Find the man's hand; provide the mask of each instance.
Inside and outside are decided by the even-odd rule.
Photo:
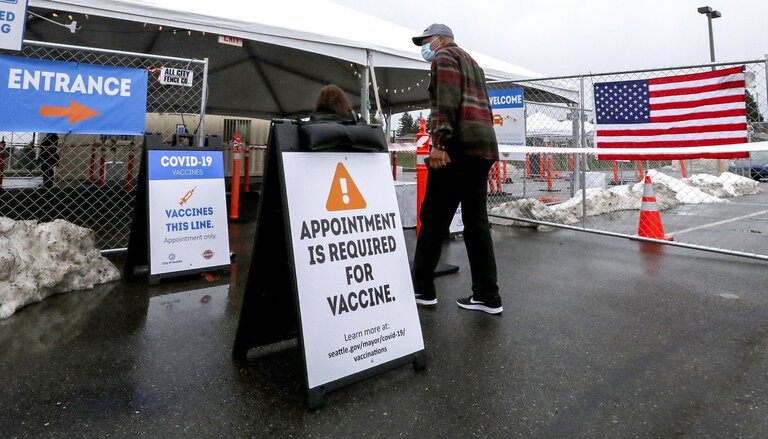
[[[429,166],[434,169],[438,169],[446,165],[451,161],[449,156],[446,151],[440,150],[433,147],[430,152],[429,159]]]

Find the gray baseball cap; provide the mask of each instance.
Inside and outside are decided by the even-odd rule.
[[[447,25],[437,23],[433,23],[424,30],[423,34],[413,37],[412,40],[415,45],[420,46],[424,43],[421,42],[426,38],[432,36],[446,36],[451,38],[455,38],[452,31]]]

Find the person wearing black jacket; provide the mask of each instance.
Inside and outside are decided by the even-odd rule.
[[[40,143],[40,150],[38,158],[39,165],[42,173],[44,188],[52,188],[54,185],[54,179],[55,169],[58,165],[59,161],[59,155],[57,149],[57,145],[59,138],[57,134],[53,133],[47,133]]]
[[[322,88],[316,105],[316,109],[310,117],[309,123],[346,122],[357,122],[357,118],[343,90],[339,87],[330,83]]]

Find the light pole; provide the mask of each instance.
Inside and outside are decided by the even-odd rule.
[[[719,11],[715,10],[708,6],[704,6],[697,9],[698,12],[707,16],[708,22],[709,39],[710,53],[711,62],[714,63],[715,59],[714,43],[713,36],[712,19],[719,18],[723,15]],[[721,159],[717,159],[716,164],[717,172],[718,174],[723,172],[723,164]],[[711,70],[715,70],[715,66],[712,66]]]
[[[699,13],[706,15],[708,19],[709,40],[710,50],[710,54],[711,62],[715,63],[715,56],[712,23],[712,19],[719,18],[723,15],[719,11],[715,10],[708,6],[700,7],[697,9]]]

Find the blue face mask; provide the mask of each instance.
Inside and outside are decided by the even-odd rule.
[[[422,57],[426,60],[426,61],[431,62],[434,60],[435,56],[435,52],[431,50],[430,45],[430,43],[429,43],[422,45],[421,50]]]

